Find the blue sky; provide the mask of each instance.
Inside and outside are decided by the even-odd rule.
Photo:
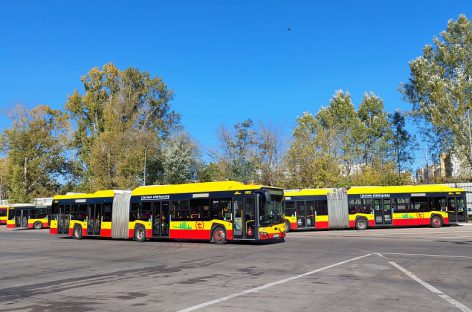
[[[432,37],[445,29],[448,19],[457,17],[461,12],[472,18],[472,1],[450,1],[305,1],[203,1],[0,1],[0,130],[10,125],[5,113],[14,105],[20,103],[30,107],[41,103],[62,109],[68,95],[75,89],[81,90],[80,76],[86,74],[90,68],[112,62],[122,69],[132,66],[161,77],[175,93],[173,108],[182,114],[184,127],[204,149],[216,145],[217,129],[222,125],[229,127],[248,118],[258,122],[269,122],[284,129],[288,137],[298,117],[305,111],[316,112],[321,105],[326,105],[336,90],[342,89],[350,92],[355,102],[359,102],[364,92],[372,91],[384,99],[387,110],[393,112],[397,107],[407,111],[411,106],[403,101],[398,89],[401,82],[409,79],[408,61],[420,55],[423,46],[432,42]],[[419,151],[417,164],[424,161],[423,152]]]

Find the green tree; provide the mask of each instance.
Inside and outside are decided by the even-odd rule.
[[[3,200],[7,199],[7,191],[8,187],[7,182],[8,166],[7,159],[5,158],[0,158],[0,200]],[[2,143],[1,141],[0,139],[0,143]]]
[[[392,150],[391,156],[395,164],[396,170],[399,176],[404,172],[410,169],[414,159],[414,138],[407,130],[405,126],[405,118],[403,114],[398,110],[392,115],[390,123],[392,128],[391,150]]]
[[[140,71],[134,67],[121,71],[114,64],[105,64],[102,69],[96,68],[91,69],[87,75],[82,77],[82,81],[85,93],[81,94],[76,90],[69,96],[66,106],[75,127],[73,147],[78,157],[75,166],[75,171],[81,181],[79,189],[90,190],[109,188],[131,188],[144,183],[143,172],[146,157],[147,176],[154,182],[161,175],[162,166],[161,147],[164,141],[179,125],[180,116],[171,108],[170,103],[173,95],[161,78],[157,77],[151,77],[149,73]]]
[[[3,131],[1,138],[1,149],[7,156],[8,167],[6,179],[9,187],[9,202],[27,202],[36,197],[51,196],[55,194],[60,187],[59,178],[66,174],[67,168],[66,150],[68,139],[67,131],[68,125],[66,115],[62,112],[44,105],[40,105],[30,110],[18,106],[11,116],[12,122],[11,127]]]
[[[256,141],[256,132],[253,127],[253,121],[248,119],[241,123],[237,123],[234,127],[234,131],[229,130],[222,127],[219,132],[219,147],[217,151],[211,152],[211,155],[218,164],[222,174],[222,178],[228,180],[235,180],[243,182],[253,182],[255,179],[255,171],[254,156]]]
[[[372,166],[377,162],[384,163],[387,161],[388,153],[388,145],[392,135],[389,125],[388,113],[384,111],[384,107],[383,100],[379,97],[372,93],[368,94],[365,94],[361,103],[358,109],[358,114],[361,124],[361,131],[355,134],[358,136],[355,139],[358,144],[361,151],[362,159],[362,164],[368,166]]]
[[[468,165],[472,168],[471,137],[470,129],[468,125],[468,117],[472,107],[472,60],[471,56],[472,46],[472,21],[468,20],[464,15],[460,15],[456,21],[450,20],[445,31],[441,32],[439,36],[434,38],[432,44],[424,46],[422,55],[410,62],[410,77],[408,83],[402,84],[401,91],[406,99],[413,104],[413,114],[421,126],[422,131],[430,143],[432,148],[439,146],[441,151],[446,153],[453,152],[461,159],[467,161]]]

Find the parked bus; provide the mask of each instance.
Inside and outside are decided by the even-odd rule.
[[[6,225],[7,223],[8,215],[8,211],[9,207],[7,206],[0,206],[0,225]]]
[[[328,207],[327,194],[331,192],[331,189],[303,189],[301,190],[288,190],[284,191],[285,199],[285,225],[286,231],[304,229],[328,229]]]
[[[437,227],[454,222],[467,222],[467,216],[465,204],[465,191],[460,188],[454,188],[443,185],[418,185],[414,186],[359,187],[353,187],[346,191],[341,189],[319,189],[291,190],[285,192],[286,202],[285,219],[291,230],[304,229],[327,229],[355,228],[360,230],[377,227],[417,226],[427,225]]]
[[[8,213],[7,228],[21,228],[36,229],[49,228],[49,215],[51,211],[51,207],[46,205],[20,204],[11,204],[9,206]]]
[[[443,185],[419,185],[415,186],[368,187],[354,187],[348,190],[349,208],[349,227],[362,230],[368,227],[391,226],[414,226],[429,225],[432,227],[440,227],[451,222],[467,221],[465,205],[465,193],[463,189],[450,187]]]
[[[102,191],[91,194],[73,194],[54,197],[50,233],[66,235],[79,239],[86,236],[108,237],[143,241],[156,238],[207,240],[220,244],[233,240],[259,240],[282,239],[286,236],[283,217],[283,190],[278,188],[244,184],[232,181],[148,186],[139,187],[132,191]]]

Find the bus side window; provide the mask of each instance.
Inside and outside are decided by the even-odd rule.
[[[286,201],[285,204],[285,216],[295,217],[295,202],[293,201]]]
[[[106,222],[111,222],[112,220],[112,204],[110,203],[104,203],[103,206],[103,221]]]
[[[139,203],[132,203],[130,208],[130,212],[129,221],[136,221],[138,217]]]

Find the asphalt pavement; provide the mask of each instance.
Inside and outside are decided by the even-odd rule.
[[[268,244],[234,243],[219,245],[203,242],[154,241],[142,243],[124,240],[94,239],[77,240],[49,235],[47,230],[11,230],[0,226],[0,311],[251,311],[472,311],[472,225],[437,228],[378,229],[363,231],[348,230],[338,231],[290,232],[285,242]]]

